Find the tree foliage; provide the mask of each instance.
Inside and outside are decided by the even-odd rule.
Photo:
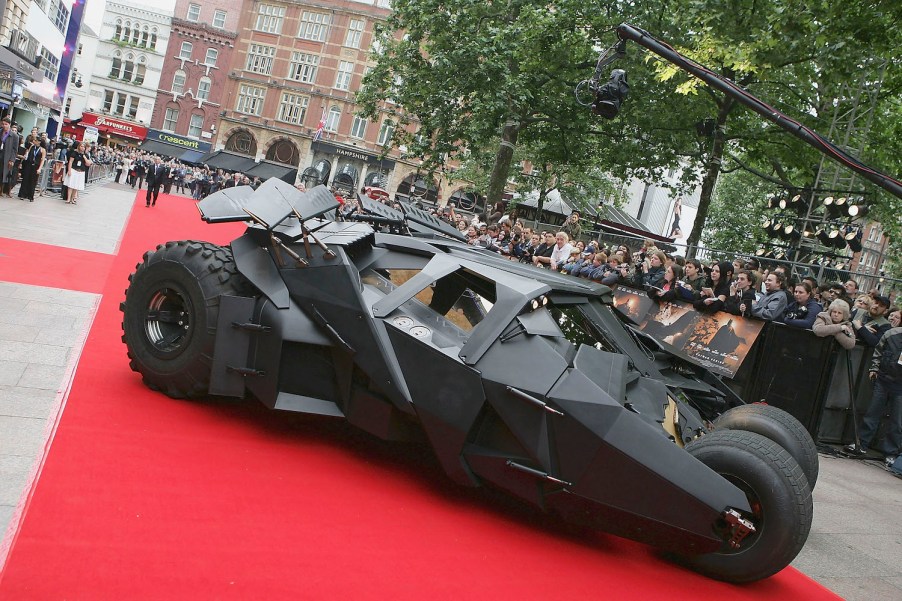
[[[524,157],[550,178],[540,186],[579,179],[578,175],[597,168],[615,177],[661,182],[666,171],[681,165],[682,187],[702,186],[701,203],[688,243],[699,241],[721,171],[748,170],[791,188],[812,186],[821,154],[783,130],[655,56],[632,46],[626,59],[614,66],[628,70],[632,92],[615,121],[602,121],[574,99],[574,87],[591,75],[598,50],[615,42],[614,29],[621,21],[633,23],[715,72],[739,83],[768,103],[823,134],[828,133],[836,98],[843,94],[843,84],[861,79],[862,66],[875,59],[888,59],[883,95],[897,98],[894,110],[883,108],[876,122],[887,132],[867,158],[889,174],[902,171],[898,132],[900,63],[896,56],[902,34],[902,3],[894,0],[813,0],[804,4],[788,0],[657,0],[588,4],[581,0],[559,0],[551,4],[529,0],[395,0],[393,13],[383,30],[378,64],[366,77],[358,100],[369,117],[385,112],[405,126],[395,129],[396,141],[410,156],[422,157],[427,168],[441,168],[449,158],[470,159],[491,170],[486,185],[490,194],[499,192],[511,176],[510,165]],[[898,200],[876,191],[876,215],[898,216]],[[701,124],[708,124],[707,135],[698,135]]]

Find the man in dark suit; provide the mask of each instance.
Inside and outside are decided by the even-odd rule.
[[[147,207],[154,206],[159,195],[160,187],[169,176],[169,167],[162,164],[162,159],[159,157],[155,157],[151,166],[147,168],[146,179],[147,183],[146,204]]]
[[[4,117],[0,123],[0,182],[2,182],[2,194],[11,197],[10,190],[17,183],[11,179],[15,171],[15,162],[17,157],[20,141],[18,133],[15,129],[11,127],[11,121],[9,117]]]

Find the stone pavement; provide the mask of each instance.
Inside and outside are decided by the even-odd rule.
[[[100,299],[96,294],[0,282],[0,536],[0,565],[5,558],[4,547],[10,544],[34,475],[40,466],[77,365],[78,358]],[[814,493],[814,522],[808,543],[792,565],[850,601],[902,601],[902,481],[883,469],[880,462],[845,459],[821,454],[820,477]],[[80,196],[77,207],[66,206],[56,197],[39,198],[32,204],[13,199],[0,199],[0,256],[2,252],[2,237],[112,254],[116,254],[136,191],[127,186],[109,183],[93,185]]]

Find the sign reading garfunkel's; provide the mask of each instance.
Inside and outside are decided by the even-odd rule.
[[[139,140],[144,140],[147,134],[147,128],[127,121],[87,112],[84,112],[81,118],[80,125],[85,126],[92,126],[101,131]]]
[[[679,302],[658,302],[648,297],[644,291],[619,285],[614,287],[614,304],[617,309],[635,323],[643,331],[664,344],[673,347],[701,366],[721,375],[733,378],[764,326],[763,321],[741,317],[722,312],[710,314],[697,311],[690,304]]]

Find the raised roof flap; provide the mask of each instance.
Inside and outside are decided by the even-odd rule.
[[[455,227],[427,212],[417,208],[410,204],[402,202],[408,222],[412,222],[425,227],[430,230],[464,242],[466,241],[466,236]]]

